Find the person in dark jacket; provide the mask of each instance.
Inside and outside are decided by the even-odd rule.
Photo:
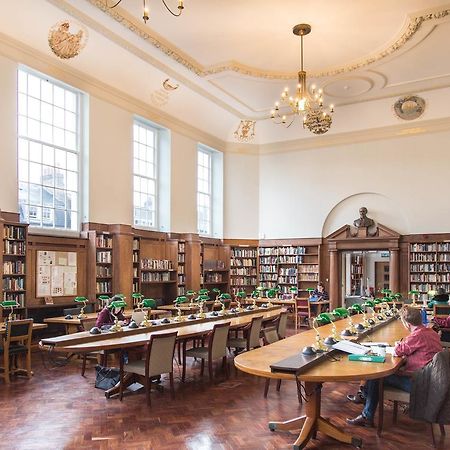
[[[436,294],[431,300],[428,304],[428,308],[433,308],[434,304],[448,304],[449,300],[449,296],[442,287],[439,287]]]
[[[125,322],[125,318],[123,314],[124,310],[124,307],[118,308],[112,308],[111,303],[115,301],[120,301],[123,299],[118,296],[113,296],[108,302],[107,304],[98,315],[95,326],[100,328],[106,325],[113,325],[115,322],[115,315],[120,322]]]
[[[412,385],[411,375],[425,366],[432,360],[434,356],[442,350],[442,346],[438,334],[433,329],[423,326],[420,308],[405,306],[400,310],[400,317],[404,326],[410,331],[410,335],[401,341],[396,343],[395,348],[395,355],[406,357],[406,362],[399,372],[384,378],[384,385],[391,386],[411,393]],[[374,415],[378,406],[379,386],[379,380],[367,380],[364,387],[365,405],[361,414],[354,418],[347,418],[347,423],[352,425],[367,426],[373,426]]]

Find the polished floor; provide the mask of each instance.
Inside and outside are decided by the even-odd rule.
[[[278,394],[273,383],[267,399],[263,398],[264,380],[231,371],[231,377],[226,381],[219,372],[217,384],[209,385],[207,376],[201,380],[197,363],[189,367],[185,384],[180,383],[180,369],[176,369],[176,399],[171,400],[168,390],[152,393],[152,408],[147,408],[143,393],[130,394],[121,402],[117,399],[106,399],[102,391],[94,388],[95,371],[92,367],[87,369],[85,378],[81,377],[79,361],[74,361],[63,367],[45,367],[38,352],[33,357],[34,376],[31,380],[15,379],[8,388],[0,380],[0,417],[2,429],[1,449],[43,449],[47,450],[66,449],[146,449],[171,450],[291,449],[294,436],[286,433],[268,431],[268,420],[285,420],[302,414],[302,407],[298,404],[294,383],[286,381]],[[432,449],[429,427],[425,424],[411,421],[407,416],[400,414],[398,427],[394,428],[391,422],[390,406],[387,404],[385,432],[380,440],[372,428],[356,428],[351,431],[363,439],[363,449],[404,450]],[[361,408],[346,401],[345,394],[356,389],[356,384],[338,383],[324,385],[322,413],[336,424],[348,430],[352,428],[345,424],[345,417],[357,415]],[[329,450],[351,448],[318,434],[318,439],[310,443],[307,448]],[[441,438],[437,426],[438,449],[450,449],[450,427],[447,427],[447,437]],[[167,385],[167,380],[163,378],[163,385]]]

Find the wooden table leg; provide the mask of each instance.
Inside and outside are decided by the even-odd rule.
[[[283,422],[269,422],[269,429],[272,431],[291,431],[301,428],[300,433],[293,446],[293,450],[301,450],[306,446],[311,438],[315,436],[318,431],[343,443],[352,445],[356,447],[361,447],[362,441],[360,438],[352,436],[340,430],[320,415],[321,399],[321,394],[322,384],[314,382],[305,382],[305,392],[306,396],[305,407],[305,416],[300,417]]]
[[[126,388],[137,381],[137,374],[127,373],[124,376],[123,381],[124,385],[124,389]],[[105,397],[108,398],[113,397],[111,396],[115,395],[119,394],[120,386],[120,382],[110,389],[105,391]]]

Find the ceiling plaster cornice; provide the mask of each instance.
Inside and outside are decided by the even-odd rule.
[[[297,73],[289,73],[263,70],[245,65],[239,62],[231,61],[206,67],[196,60],[185,54],[155,33],[150,33],[142,25],[138,24],[119,8],[110,9],[106,7],[104,0],[86,0],[125,27],[160,50],[164,54],[200,77],[205,77],[224,72],[235,72],[249,77],[277,80],[285,80],[296,79]],[[442,19],[450,15],[450,7],[446,6],[445,8],[435,8],[410,15],[406,24],[399,36],[382,50],[375,54],[352,63],[318,72],[309,72],[309,77],[316,78],[335,76],[354,71],[371,65],[395,53],[411,40],[425,22]],[[46,0],[59,5],[64,0]]]
[[[222,140],[155,108],[132,96],[76,69],[67,65],[53,57],[44,54],[31,47],[0,32],[0,54],[18,63],[27,65],[37,70],[67,83],[100,99],[113,104],[133,114],[140,115],[171,130],[223,152],[227,143]]]

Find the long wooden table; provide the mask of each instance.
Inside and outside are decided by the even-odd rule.
[[[269,422],[270,431],[281,430],[289,431],[301,429],[300,433],[294,444],[294,450],[298,450],[304,448],[312,437],[319,431],[341,442],[358,446],[362,444],[361,439],[340,430],[328,420],[322,417],[320,412],[322,384],[326,382],[353,381],[382,378],[396,372],[402,362],[402,358],[393,357],[387,354],[385,363],[357,362],[349,361],[347,355],[341,354],[341,358],[337,363],[328,359],[296,376],[285,373],[272,373],[270,366],[301,351],[306,346],[313,345],[315,341],[315,330],[309,330],[264,347],[240,354],[234,360],[236,367],[244,372],[254,375],[267,378],[284,379],[303,381],[306,399],[305,406],[305,415],[283,422]],[[372,332],[369,337],[361,339],[392,344],[409,334],[399,320],[395,320]],[[324,339],[331,334],[332,324],[319,327],[320,334]],[[335,322],[336,328],[340,332],[347,327],[348,321],[346,319]],[[355,324],[361,321],[361,315],[357,315],[352,317]]]
[[[86,313],[82,319],[75,315],[72,319],[68,319],[64,316],[53,317],[44,319],[44,323],[56,324],[60,324],[65,325],[66,329],[66,334],[72,334],[78,332],[81,324],[81,320],[91,319],[96,319],[99,313],[95,312],[93,313]],[[149,314],[150,318],[166,314],[166,312],[161,310],[155,310],[151,309],[153,310],[149,310]],[[132,308],[127,310],[125,310],[123,314],[125,318],[131,318],[133,312]]]

